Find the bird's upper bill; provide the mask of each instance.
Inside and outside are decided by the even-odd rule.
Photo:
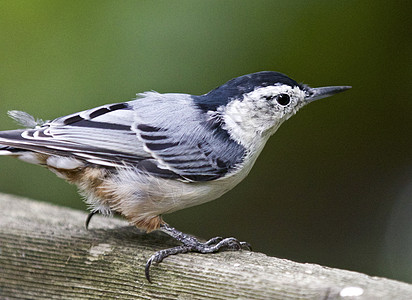
[[[342,92],[351,88],[351,86],[335,86],[323,87],[313,88],[306,86],[305,85],[304,90],[306,94],[305,99],[308,103],[317,100],[331,96],[338,93]]]

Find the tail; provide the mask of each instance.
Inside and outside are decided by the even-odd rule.
[[[8,131],[4,131],[0,132],[0,155],[19,156],[30,151],[19,148],[12,145],[14,140],[21,139],[21,133],[25,130],[12,130]],[[8,111],[8,115],[13,119],[19,124],[27,128],[35,128],[44,124],[44,121],[40,119],[36,119],[32,116],[22,111],[12,110],[13,111]]]
[[[13,131],[4,131],[2,132],[0,132],[0,156],[16,156],[18,157],[28,152],[32,152],[29,150],[24,149],[16,147],[15,147],[9,144],[10,141],[7,141],[7,139],[3,139],[2,136],[3,133],[6,133],[11,132]],[[12,130],[16,133],[20,133],[23,131],[17,130]]]
[[[1,146],[0,144],[0,155],[10,156],[11,155],[19,155],[23,153],[21,152],[26,152],[26,150],[19,149],[8,146]]]
[[[11,130],[9,131],[0,131],[0,156],[9,156],[17,158],[25,162],[33,164],[43,164],[44,162],[39,159],[38,154],[30,149],[27,149],[23,143],[20,148],[20,146],[18,143],[19,137],[21,140],[21,133],[25,130]]]
[[[21,125],[29,128],[23,129],[0,131],[0,155],[7,156],[12,156],[29,163],[36,164],[45,164],[45,160],[49,154],[58,154],[62,151],[48,148],[54,143],[48,140],[52,137],[42,135],[43,131],[40,130],[45,123],[41,120],[37,119],[26,113],[19,111],[9,111],[8,115]],[[46,156],[42,155],[46,153]]]
[[[0,131],[0,155],[5,156],[13,156],[21,159],[26,157],[31,158],[29,157],[33,156],[32,152],[23,145],[20,149],[20,145],[22,138],[21,134],[26,130],[20,128],[20,130],[16,130]],[[17,111],[9,111],[7,114],[19,124],[25,127],[37,127],[41,125],[43,121],[41,120],[37,120],[33,117],[25,112]],[[29,158],[28,162],[31,162]]]

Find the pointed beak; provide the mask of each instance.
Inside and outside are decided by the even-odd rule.
[[[351,86],[331,86],[329,87],[324,87],[314,88],[306,87],[306,95],[305,99],[308,103],[316,100],[328,97],[333,95],[347,90],[351,88]]]

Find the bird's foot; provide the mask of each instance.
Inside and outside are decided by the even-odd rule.
[[[151,282],[150,273],[150,266],[154,263],[159,263],[168,256],[173,255],[191,252],[196,252],[205,254],[217,252],[222,250],[237,251],[244,249],[251,250],[250,244],[246,242],[241,242],[234,238],[229,238],[215,237],[203,243],[192,236],[185,234],[166,224],[162,224],[160,229],[164,232],[183,243],[182,245],[167,249],[161,250],[152,255],[147,262],[145,268],[145,275],[148,281]]]

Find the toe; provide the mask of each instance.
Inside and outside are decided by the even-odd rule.
[[[212,238],[205,243],[205,245],[210,246],[215,245],[224,239],[222,238],[224,237],[214,237],[216,238]]]

